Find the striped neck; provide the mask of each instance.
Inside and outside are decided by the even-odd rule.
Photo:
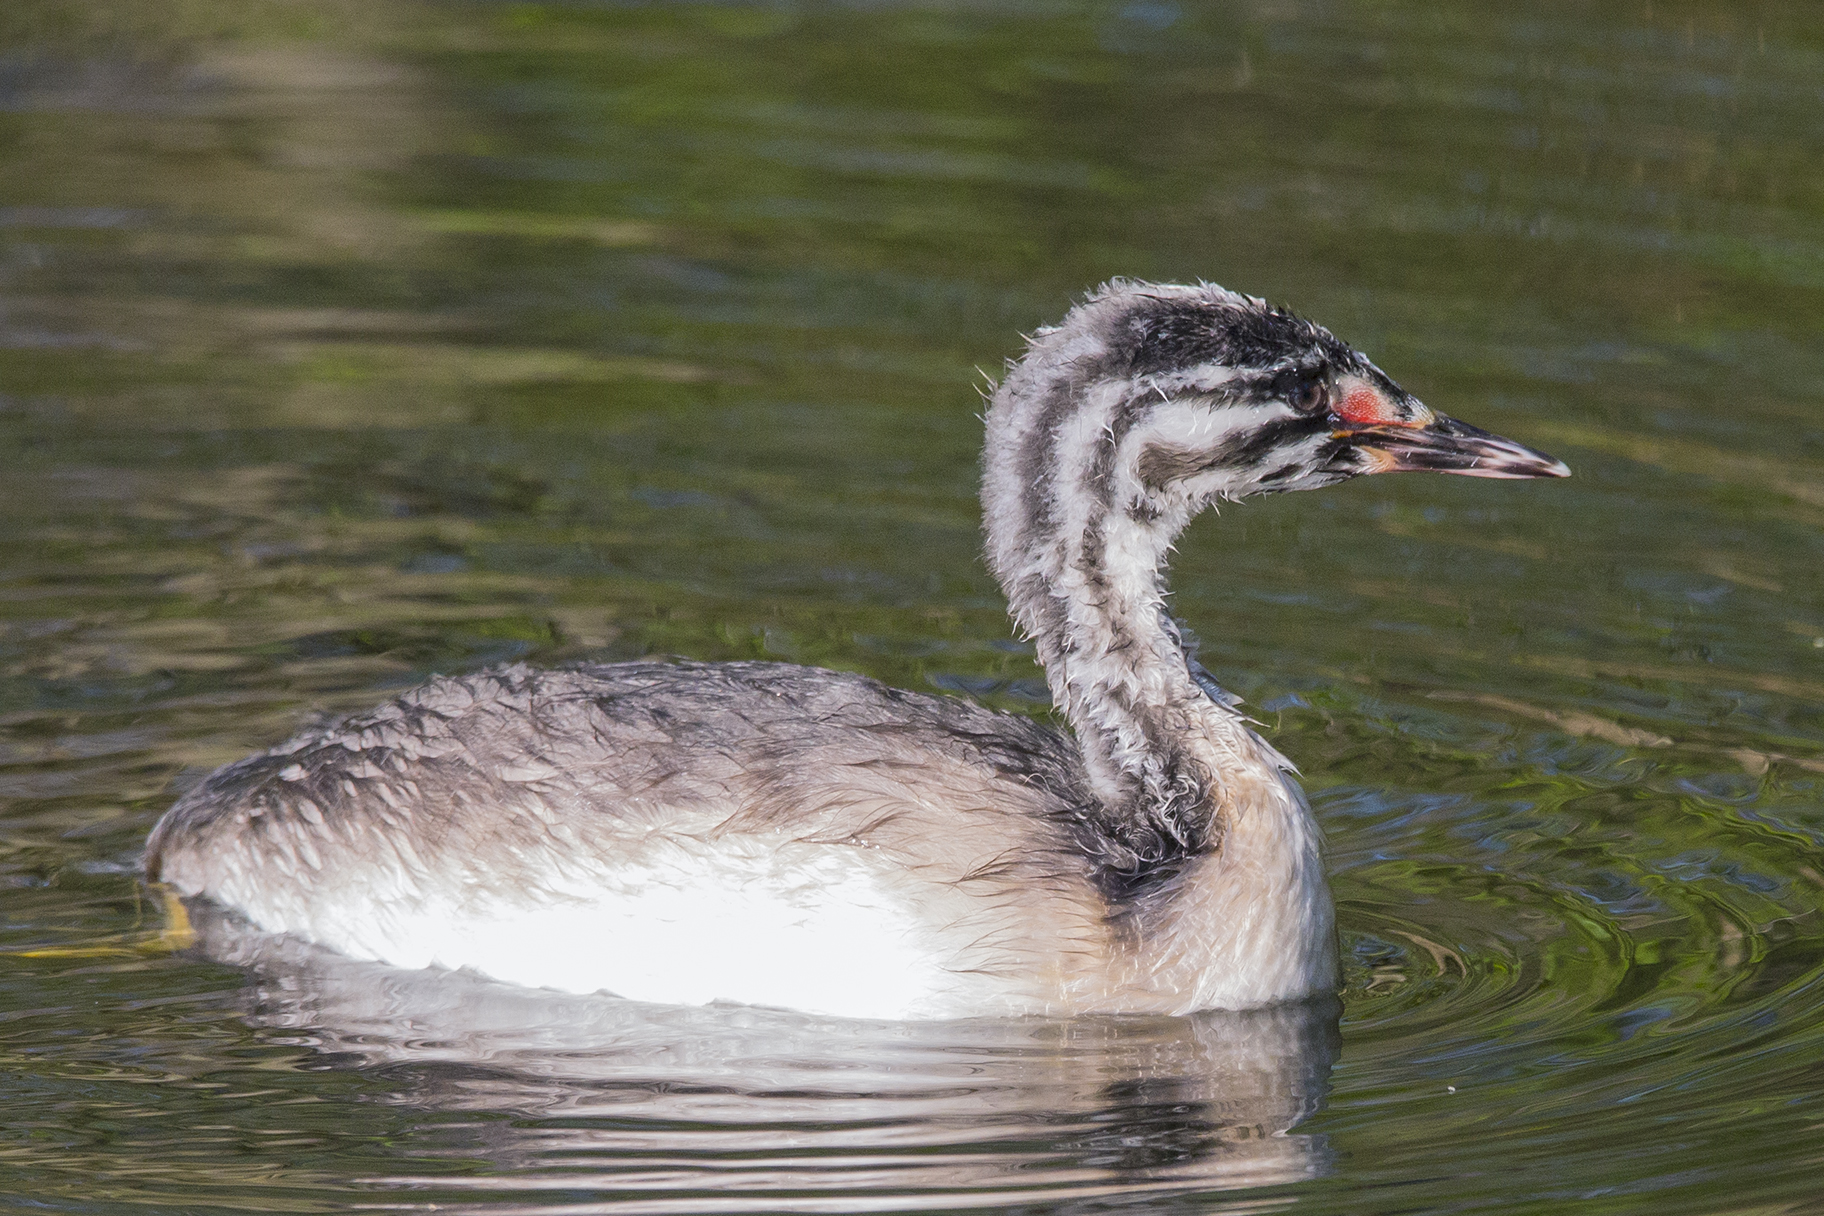
[[[1106,343],[1080,322],[1039,336],[995,394],[988,414],[983,496],[989,563],[1005,589],[1015,621],[1033,640],[1056,703],[1076,734],[1089,781],[1113,836],[1132,845],[1140,865],[1152,854],[1196,853],[1210,843],[1212,774],[1196,753],[1213,704],[1199,684],[1165,604],[1164,566],[1173,542],[1203,503],[1147,484],[1146,460],[1160,449],[1151,439],[1165,395],[1154,377],[1122,375],[1110,367]]]

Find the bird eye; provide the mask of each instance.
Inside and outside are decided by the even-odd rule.
[[[1307,413],[1313,413],[1326,406],[1328,401],[1328,386],[1323,380],[1315,378],[1301,380],[1293,384],[1286,396],[1287,403],[1296,410]]]

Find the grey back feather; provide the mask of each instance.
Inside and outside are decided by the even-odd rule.
[[[620,855],[654,828],[902,845],[934,856],[982,831],[1030,849],[1027,869],[1085,869],[1072,829],[1083,821],[1087,797],[1070,741],[1030,719],[888,687],[866,677],[780,664],[645,661],[539,670],[522,665],[433,681],[367,713],[307,729],[282,744],[219,770],[186,795],[159,824],[148,846],[147,872],[156,880],[182,869],[184,887],[215,890],[233,871],[292,876],[300,888],[333,884],[348,871],[396,873],[400,882],[460,881],[509,890],[612,844]]]

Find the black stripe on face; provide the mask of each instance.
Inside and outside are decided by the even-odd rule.
[[[1142,483],[1152,490],[1162,490],[1174,481],[1210,471],[1240,471],[1265,465],[1268,456],[1279,447],[1293,447],[1329,428],[1329,420],[1323,417],[1293,416],[1271,421],[1243,434],[1231,437],[1213,447],[1193,449],[1167,444],[1149,444],[1142,451],[1137,462],[1137,471]]]
[[[1142,387],[1139,392],[1120,401],[1115,407],[1094,448],[1090,465],[1085,474],[1084,483],[1098,505],[1104,511],[1111,509],[1114,503],[1116,458],[1122,445],[1131,431],[1149,418],[1160,403],[1158,396],[1151,390]]]
[[[1030,537],[1047,535],[1056,521],[1053,500],[1072,491],[1068,484],[1074,470],[1060,470],[1056,459],[1059,432],[1073,415],[1083,409],[1086,390],[1110,374],[1104,357],[1077,361],[1067,374],[1048,386],[1026,446],[1017,461],[1024,488],[1021,496]],[[1136,422],[1146,417],[1156,402],[1144,391],[1116,405],[1106,430],[1099,438],[1080,482],[1105,510],[1113,503],[1114,463],[1121,441]]]
[[[1021,497],[1025,509],[1023,522],[1030,531],[1022,540],[1029,543],[1033,535],[1042,535],[1049,531],[1051,520],[1050,497],[1055,476],[1055,446],[1057,429],[1075,402],[1078,386],[1074,379],[1066,377],[1050,385],[1036,421],[1028,435],[1024,450],[1020,452],[1017,462],[1024,487]]]

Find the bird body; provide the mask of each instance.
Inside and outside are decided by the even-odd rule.
[[[367,714],[317,728],[213,774],[166,813],[147,846],[151,877],[237,911],[257,926],[400,967],[468,967],[507,982],[673,1003],[732,1001],[856,1017],[906,1018],[1244,1009],[1332,991],[1337,983],[1336,938],[1317,825],[1290,769],[1192,658],[1165,604],[1162,569],[1177,533],[1211,501],[1272,489],[1312,488],[1366,472],[1422,467],[1485,476],[1563,475],[1557,461],[1433,414],[1322,328],[1223,289],[1116,282],[1089,296],[1057,329],[1042,331],[996,392],[989,414],[983,496],[989,560],[1036,649],[1071,734],[961,701],[892,689],[861,676],[779,664],[645,661],[538,670],[520,666],[437,680]]]
[[[1304,994],[1334,969],[1315,825],[1280,761],[1224,706],[1208,711],[1255,760],[1232,796],[1250,804],[1250,823],[1200,863],[1226,873],[1178,877],[1205,898],[1110,898],[1106,855],[1068,739],[1027,718],[891,688],[859,676],[768,663],[647,662],[538,670],[520,666],[435,681],[367,714],[304,735],[217,773],[185,801],[190,810],[156,841],[162,880],[234,907],[257,925],[397,966],[468,966],[509,982],[675,1003],[727,1000],[878,1018],[1246,1007]],[[1310,895],[1289,917],[1263,917],[1265,886],[1293,885]]]

